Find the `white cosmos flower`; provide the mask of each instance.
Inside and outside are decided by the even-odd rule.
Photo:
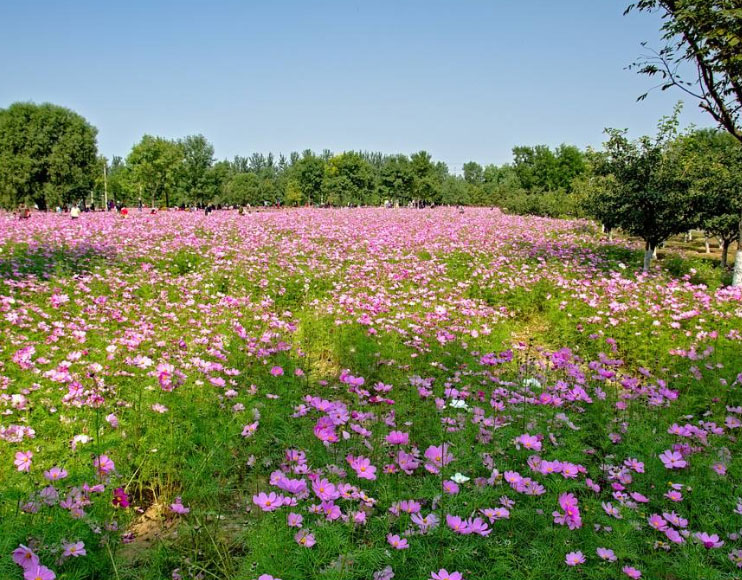
[[[451,477],[451,480],[458,484],[462,484],[470,480],[470,478],[458,472]]]
[[[523,381],[523,386],[528,387],[541,388],[541,383],[538,379],[534,378],[528,378],[524,380]]]
[[[465,400],[459,399],[452,399],[450,402],[450,407],[457,409],[469,409],[468,405]]]

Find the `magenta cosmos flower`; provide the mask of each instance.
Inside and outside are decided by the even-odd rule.
[[[126,508],[130,506],[128,497],[123,488],[119,487],[114,490],[113,494],[112,505],[115,507],[119,507]]]
[[[440,569],[437,573],[435,572],[431,573],[431,580],[464,580],[463,575],[459,572],[455,571],[450,573],[445,569]]]
[[[285,373],[284,372],[283,368],[279,366],[273,366],[270,371],[271,375],[276,376],[281,376]]]

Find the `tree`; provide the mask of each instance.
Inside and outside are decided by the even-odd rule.
[[[178,141],[183,153],[183,166],[180,175],[180,189],[187,201],[194,201],[204,203],[210,196],[211,192],[207,186],[207,175],[214,162],[214,148],[204,136],[199,134],[188,136]]]
[[[0,109],[0,204],[6,207],[14,207],[25,201],[36,204],[40,209],[84,200],[91,193],[97,174],[98,164],[96,138],[97,130],[81,116],[71,110],[51,104],[16,103],[5,109]]]
[[[677,87],[698,100],[700,107],[707,112],[727,131],[742,143],[742,127],[740,123],[740,114],[742,110],[742,59],[739,54],[742,43],[742,8],[737,0],[639,0],[628,5],[625,14],[635,10],[660,14],[663,23],[661,29],[665,45],[650,55],[642,57],[631,66],[641,73],[661,79],[661,90]],[[646,92],[639,99],[647,97]]]
[[[681,170],[680,157],[671,146],[676,136],[680,108],[678,105],[673,116],[663,118],[659,124],[656,138],[645,136],[635,141],[629,141],[624,130],[606,129],[609,139],[605,144],[605,154],[598,174],[611,175],[613,179],[605,182],[606,188],[595,201],[603,215],[612,217],[612,225],[618,226],[628,233],[640,237],[645,243],[644,272],[649,270],[653,253],[656,247],[673,235],[686,231],[699,224],[698,197],[690,187],[690,182]]]
[[[331,158],[327,164],[322,188],[327,202],[333,205],[360,204],[375,204],[377,200],[374,196],[374,175],[371,165],[359,154],[355,152],[346,152]]]
[[[131,168],[133,179],[148,200],[151,196],[153,205],[164,200],[165,207],[169,207],[170,195],[176,184],[181,171],[184,157],[183,148],[179,143],[159,137],[145,135],[139,143],[133,147],[127,159],[127,165]]]
[[[442,182],[442,170],[432,163],[430,154],[425,151],[420,151],[410,156],[410,161],[413,178],[412,187],[412,196],[414,200],[424,201],[429,202],[440,203],[440,198]]]
[[[729,246],[736,240],[739,244],[740,226],[740,215],[742,211],[742,145],[727,132],[710,129],[704,129],[692,133],[682,138],[678,144],[685,163],[685,170],[692,178],[693,182],[692,186],[702,198],[700,217],[701,225],[706,232],[719,238],[722,250],[721,267],[727,267]]]
[[[234,175],[226,182],[225,187],[224,200],[226,204],[242,206],[247,205],[258,206],[263,204],[264,198],[259,177],[254,173],[238,173]]]
[[[304,152],[303,157],[295,162],[293,168],[300,191],[303,197],[310,203],[319,201],[321,197],[322,187],[325,171],[325,162],[320,158],[314,155],[310,150]]]
[[[381,197],[385,200],[398,200],[403,203],[409,203],[413,197],[413,174],[409,158],[405,155],[395,155],[386,157],[379,171],[379,189]]]

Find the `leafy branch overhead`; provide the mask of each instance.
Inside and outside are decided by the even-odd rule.
[[[738,0],[640,0],[629,5],[625,12],[640,11],[658,13],[663,21],[662,29],[664,45],[658,49],[650,49],[650,53],[642,56],[628,68],[661,80],[658,86],[662,91],[675,86],[699,101],[699,106],[710,114],[716,122],[737,139],[742,141],[742,127],[739,120],[742,106],[742,6]],[[646,93],[640,96],[639,101],[647,97]]]

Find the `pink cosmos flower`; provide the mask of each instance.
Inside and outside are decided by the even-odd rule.
[[[663,531],[667,529],[668,525],[667,521],[663,519],[659,514],[653,514],[648,518],[648,522],[651,527],[659,531]]]
[[[252,500],[254,504],[261,508],[262,511],[269,512],[274,511],[283,506],[284,497],[274,492],[267,494],[263,492],[253,496]]]
[[[24,545],[22,544],[12,552],[12,558],[15,563],[25,569],[31,567],[36,567],[39,563],[39,558],[32,550]]]
[[[55,466],[49,470],[44,472],[44,476],[47,480],[51,481],[55,481],[63,479],[68,476],[68,472],[60,467]]]
[[[78,557],[85,556],[86,552],[84,542],[80,541],[72,543],[63,543],[63,557]]]
[[[681,492],[676,490],[669,490],[668,492],[664,494],[665,497],[670,500],[676,502],[682,502],[683,500],[683,496]]]
[[[282,367],[278,366],[273,366],[270,371],[271,375],[275,376],[273,377],[281,376],[285,373]]]
[[[629,566],[624,566],[622,569],[623,573],[629,577],[635,580],[641,578],[642,574],[639,570],[633,567]]]
[[[409,442],[409,434],[405,432],[399,431],[390,431],[384,440],[391,445],[407,445]]]
[[[727,471],[726,465],[725,465],[721,463],[717,463],[711,466],[712,471],[713,469],[718,475],[722,476],[725,476]]]
[[[719,536],[715,534],[710,535],[705,532],[701,532],[699,533],[695,533],[694,536],[705,548],[709,549],[721,547],[725,543],[722,541],[720,541]]]
[[[259,425],[259,421],[255,421],[255,422],[248,424],[244,426],[241,434],[243,437],[248,438],[255,434]]]
[[[525,449],[535,451],[540,451],[542,448],[542,444],[538,437],[525,433],[515,439],[516,448],[522,445]]]
[[[280,578],[267,574],[261,574],[263,575],[259,576],[257,580],[281,580]]]
[[[443,491],[450,495],[455,495],[459,493],[459,486],[454,482],[449,480],[443,481]]]
[[[681,469],[686,467],[687,463],[679,452],[670,450],[665,450],[659,457],[667,469]]]
[[[348,455],[347,460],[352,469],[355,471],[357,476],[362,479],[373,480],[377,480],[376,473],[377,468],[371,464],[370,459],[362,456],[354,457],[352,455]]]
[[[739,568],[742,568],[742,550],[736,549],[731,551],[728,555],[729,559]]]
[[[663,512],[663,516],[668,522],[677,527],[681,528],[685,528],[688,524],[688,520],[680,516],[674,512]]]
[[[171,511],[180,515],[184,515],[190,513],[190,508],[186,507],[182,504],[181,498],[179,495],[170,506]]]
[[[453,455],[448,450],[448,444],[445,443],[438,446],[429,446],[426,450],[424,456],[428,460],[424,467],[433,474],[438,474],[441,468],[451,463],[454,459]]]
[[[478,517],[474,518],[469,518],[466,522],[466,530],[468,534],[475,534],[479,535],[483,537],[487,537],[492,531],[484,521],[481,518]]]
[[[586,561],[584,554],[580,550],[575,552],[571,552],[565,555],[565,563],[569,566],[576,566],[582,564]]]
[[[323,478],[312,483],[312,489],[319,499],[323,501],[333,501],[339,498],[340,494],[335,485]]]
[[[402,538],[398,535],[388,534],[387,537],[387,541],[394,549],[400,550],[407,549],[409,546],[407,539]]]
[[[302,528],[303,517],[301,514],[293,513],[295,512],[290,512],[287,517],[287,525],[291,527]]]
[[[464,580],[463,575],[459,572],[455,571],[450,573],[445,569],[440,569],[437,573],[435,572],[431,573],[431,580]]]
[[[307,548],[310,548],[316,544],[315,536],[307,530],[300,530],[294,537],[295,541],[300,545]]]
[[[29,472],[31,466],[33,454],[31,451],[27,451],[23,452],[16,452],[15,457],[14,464],[19,472]]]
[[[455,532],[459,534],[466,535],[470,533],[467,526],[467,522],[460,517],[448,514],[446,516],[446,522],[447,526]]]
[[[613,550],[606,548],[600,547],[596,549],[597,554],[602,560],[612,562],[616,561],[616,557]]]
[[[51,570],[43,565],[38,564],[24,569],[24,580],[54,580],[56,577],[55,573]]]
[[[103,454],[98,457],[94,460],[94,466],[97,470],[99,475],[102,477],[107,475],[112,472],[115,468],[115,464],[107,455]]]
[[[564,493],[559,496],[559,501],[560,507],[565,511],[562,513],[557,511],[553,512],[554,522],[561,525],[567,525],[571,529],[576,529],[582,526],[581,516],[577,500],[573,494],[569,493]]]

